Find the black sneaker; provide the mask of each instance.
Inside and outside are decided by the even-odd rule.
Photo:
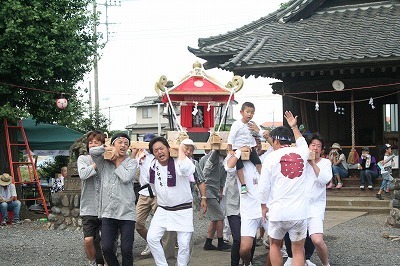
[[[218,250],[218,248],[212,244],[205,244],[203,248],[205,250]]]
[[[376,194],[376,198],[380,200],[384,200],[384,199],[381,194]]]
[[[221,250],[219,251],[224,250],[228,250],[229,249],[230,250],[231,249],[231,245],[226,243],[222,243],[221,245],[218,245],[218,250]]]
[[[390,198],[391,198],[391,196],[390,192],[385,192],[384,195],[385,197]]]

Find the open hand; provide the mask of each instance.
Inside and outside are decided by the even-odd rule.
[[[290,112],[292,111],[285,111],[285,112],[284,116],[288,123],[290,127],[298,126],[297,125],[297,116],[292,116],[294,115]]]

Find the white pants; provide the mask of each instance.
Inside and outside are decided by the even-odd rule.
[[[168,266],[164,251],[160,241],[166,230],[166,227],[160,225],[152,222],[149,228],[147,236],[147,241],[154,259],[157,266]],[[190,256],[190,240],[193,232],[183,232],[177,231],[177,238],[179,249],[178,248],[177,265],[180,266],[187,266],[189,262]]]

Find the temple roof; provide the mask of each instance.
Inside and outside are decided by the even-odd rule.
[[[303,72],[306,65],[308,69],[321,70],[321,66],[334,66],[338,68],[358,66],[375,66],[382,62],[388,67],[400,65],[400,0],[382,1],[363,1],[355,0],[349,1],[339,0],[335,1],[313,0],[295,0],[289,2],[289,7],[285,9],[280,9],[258,20],[233,31],[220,35],[207,38],[200,38],[198,44],[199,48],[187,48],[195,55],[206,60],[205,68],[218,67],[242,75],[254,74],[255,76],[276,77],[276,73],[284,71]]]

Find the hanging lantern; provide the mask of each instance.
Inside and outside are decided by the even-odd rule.
[[[60,98],[56,100],[56,104],[58,108],[62,110],[66,108],[68,104],[68,100],[62,95],[64,94],[61,94]]]

